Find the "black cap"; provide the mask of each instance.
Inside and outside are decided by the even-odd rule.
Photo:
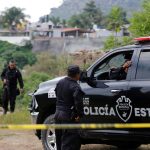
[[[80,72],[80,67],[77,65],[70,65],[69,67],[68,65],[67,73],[68,71],[68,76],[75,76],[75,75],[80,73],[81,71]]]

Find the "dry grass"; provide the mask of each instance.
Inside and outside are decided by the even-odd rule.
[[[0,124],[30,124],[31,123],[30,114],[26,109],[22,108],[23,109],[18,109],[13,113],[9,113],[6,115],[0,115]]]

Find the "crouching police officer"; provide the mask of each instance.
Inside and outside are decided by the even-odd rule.
[[[75,123],[79,122],[79,121],[83,114],[83,104],[82,99],[84,94],[79,85],[77,81],[79,80],[80,76],[80,69],[78,66],[74,65],[68,67],[68,76],[58,82],[58,83],[55,90],[56,92],[57,97],[56,106],[55,120],[56,124],[60,124]],[[80,136],[79,135],[77,131],[78,130],[65,129],[61,130],[56,130],[56,140],[57,150],[80,150],[81,144]]]
[[[10,102],[10,112],[14,112],[15,108],[15,104],[16,96],[21,92],[23,92],[23,86],[24,86],[21,73],[20,72],[16,67],[16,62],[13,60],[11,60],[8,65],[8,67],[7,67],[2,71],[1,78],[3,82],[3,89],[4,87],[3,93],[2,104],[4,111],[3,113],[6,114],[8,110],[8,102]],[[17,80],[19,83],[20,87],[20,91],[17,88]]]

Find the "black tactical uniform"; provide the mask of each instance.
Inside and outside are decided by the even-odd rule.
[[[4,89],[3,96],[2,105],[4,109],[5,113],[7,113],[8,107],[8,103],[10,100],[10,111],[13,112],[14,112],[15,107],[15,103],[16,97],[19,93],[18,89],[17,88],[17,82],[18,80],[21,89],[23,89],[24,84],[23,83],[22,76],[19,70],[15,68],[16,69],[11,69],[8,67],[4,69],[1,75],[2,82],[5,78],[7,81],[5,85],[4,83],[4,87],[3,85]]]
[[[55,119],[56,123],[60,124],[67,123],[75,123],[75,119],[77,116],[82,117],[83,113],[83,105],[82,98],[84,94],[79,85],[76,81],[69,77],[65,77],[64,79],[60,80],[56,87],[56,93],[57,97],[56,108]],[[81,144],[80,137],[77,131],[78,130],[70,130],[64,129],[66,130],[56,130],[56,136],[57,150],[80,150]],[[76,71],[76,66],[72,66],[73,71],[75,69]],[[71,67],[70,70],[71,72]]]
[[[125,80],[127,75],[127,74],[124,69],[123,67],[117,67],[119,68],[115,68],[111,69],[110,73],[109,77],[110,75],[110,80]]]
[[[123,67],[122,66],[117,68],[112,68],[110,71],[110,75],[109,73],[110,80],[125,80],[127,75],[127,73]],[[131,61],[131,60],[133,53],[131,52],[127,53],[125,53],[124,56],[125,62],[124,63],[128,62],[126,61]]]

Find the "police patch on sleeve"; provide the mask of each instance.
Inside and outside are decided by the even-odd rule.
[[[48,98],[56,98],[55,88],[51,88],[48,92]]]

